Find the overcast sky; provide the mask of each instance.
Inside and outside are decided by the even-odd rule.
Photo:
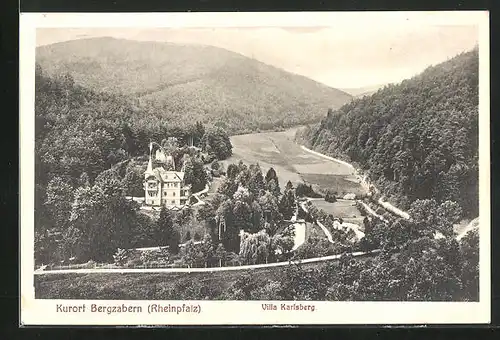
[[[434,26],[400,25],[396,27],[387,25],[368,27],[358,23],[341,27],[293,28],[184,28],[130,29],[119,28],[37,29],[37,46],[63,41],[83,38],[107,36],[145,41],[162,41],[211,45],[224,48],[304,76],[337,88],[360,88],[400,81],[415,75],[430,65],[436,64],[474,47],[478,40],[478,29],[474,26]]]

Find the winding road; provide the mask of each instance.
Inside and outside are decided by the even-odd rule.
[[[365,236],[363,232],[359,230],[359,226],[355,224],[345,222],[341,224],[339,222],[335,222],[333,227],[339,230],[343,230],[344,227],[351,230],[355,233],[357,239],[359,240]],[[330,243],[334,243],[333,238],[330,232],[327,227],[318,220],[315,220],[316,224],[322,229]],[[311,199],[307,199],[307,201],[301,202],[301,206],[303,210],[307,213],[309,212],[307,209],[307,202],[311,201]]]
[[[96,269],[98,268],[72,269],[50,270],[45,271],[35,270],[34,275],[67,274],[89,274],[96,273],[100,274],[105,273],[118,273],[122,274],[133,273],[186,273],[209,272],[217,272],[245,270],[259,269],[275,267],[287,266],[291,264],[298,264],[317,263],[341,259],[342,254],[335,255],[292,261],[281,262],[266,264],[224,267],[202,268],[150,268],[146,269],[108,268]],[[377,249],[370,252],[358,252],[350,253],[354,257],[359,257],[375,255],[381,251]]]

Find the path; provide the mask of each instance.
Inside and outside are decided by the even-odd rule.
[[[305,221],[299,221],[297,220],[298,214],[298,207],[296,207],[295,212],[291,219],[293,223],[294,231],[294,246],[292,247],[292,251],[296,250],[299,247],[305,242],[305,237],[306,225]]]
[[[365,233],[360,230],[359,231],[359,226],[356,224],[345,222],[344,221],[341,225],[339,222],[335,221],[332,227],[338,230],[343,230],[344,227],[353,231],[356,236],[357,239],[359,240],[365,237]]]
[[[334,243],[333,238],[330,232],[322,223],[317,220],[316,219],[316,224],[322,229],[325,234],[327,238],[330,243]],[[306,199],[308,200],[300,203],[300,204],[303,210],[307,213],[309,213],[309,212],[306,205],[309,200],[311,199]]]
[[[333,226],[335,229],[344,231],[343,230],[344,227],[351,230],[355,233],[356,237],[359,240],[366,236],[365,235],[360,229],[359,231],[359,226],[356,224],[345,222],[344,221],[341,225],[340,223],[336,221]],[[331,233],[327,227],[318,220],[315,220],[316,224],[322,229],[330,243],[334,243]],[[306,213],[308,213],[307,207],[306,206],[306,202],[314,200],[309,198],[308,197],[307,201],[301,203],[301,207],[303,208]]]
[[[199,201],[191,206],[196,206],[205,204],[205,203],[200,197],[200,195],[205,194],[209,191],[210,187],[209,183],[207,183],[204,189],[198,192],[191,194]]]
[[[330,243],[334,243],[333,238],[329,230],[318,220],[316,220],[316,224],[322,229],[325,234],[327,238]]]
[[[353,169],[353,172],[356,176],[360,182],[360,184],[364,187],[366,191],[369,191],[371,186],[378,192],[380,191],[376,187],[372,185],[367,181],[366,176],[362,177],[354,167],[353,165],[347,162],[331,157],[310,149],[304,146],[301,146],[302,149],[315,155],[322,157],[331,161],[343,164]],[[382,200],[381,197],[377,202],[383,207],[394,214],[406,219],[410,219],[410,215],[406,212],[396,207],[390,203]]]
[[[61,274],[91,274],[96,273],[100,274],[105,273],[120,273],[124,274],[129,273],[184,273],[207,272],[218,272],[231,271],[246,270],[266,268],[285,266],[292,264],[300,264],[324,262],[341,259],[342,254],[328,256],[294,261],[279,262],[267,264],[251,265],[226,267],[204,268],[157,268],[139,269],[113,268],[105,269],[67,269],[57,270],[41,271],[37,270],[33,272],[36,275]],[[354,257],[359,257],[375,255],[381,251],[377,249],[370,252],[358,252],[350,253]]]
[[[160,250],[164,248],[168,248],[170,246],[166,245],[168,246],[159,246],[151,247],[135,248],[129,250],[143,251]],[[183,243],[179,244],[179,247],[185,247],[188,242]],[[203,241],[194,241],[194,243],[195,245],[203,243]]]
[[[363,206],[367,211],[369,214],[376,217],[384,222],[388,222],[387,221],[382,215],[378,215],[371,207],[362,201],[358,201],[359,203],[363,205]]]
[[[408,220],[410,219],[410,215],[406,212],[394,206],[388,202],[382,200],[382,198],[379,198],[378,202],[382,207],[396,215]]]

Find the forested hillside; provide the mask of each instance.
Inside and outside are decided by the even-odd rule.
[[[51,76],[69,73],[74,79],[75,83],[96,91],[130,96],[137,106],[149,111],[154,107],[154,111],[168,121],[188,120],[213,123],[224,128],[230,133],[241,133],[294,126],[318,121],[328,107],[339,107],[351,99],[351,95],[301,76],[293,74],[230,51],[210,46],[190,45],[156,42],[142,42],[108,38],[94,38],[77,40],[38,47],[36,53],[37,62],[43,67],[45,73]]]
[[[478,212],[478,48],[461,54],[441,64],[430,67],[419,75],[400,84],[387,86],[372,95],[355,100],[343,106],[337,111],[330,110],[327,116],[319,125],[306,129],[301,137],[308,146],[336,157],[343,158],[356,163],[369,174],[370,179],[395,203],[406,209],[417,199],[435,199],[438,203],[447,200],[458,202],[467,217],[476,217]]]
[[[149,112],[134,106],[129,98],[90,90],[75,84],[71,76],[47,77],[38,64],[36,70],[35,97],[35,258],[45,263],[74,254],[79,247],[82,258],[106,258],[120,246],[129,246],[135,242],[144,242],[144,237],[157,241],[163,230],[152,228],[156,225],[137,213],[134,203],[126,200],[124,195],[143,195],[142,182],[144,168],[130,160],[148,155],[150,140],[165,144],[168,137],[176,137],[180,146],[172,153],[178,166],[183,156],[193,150],[184,145],[188,136],[193,138],[194,145],[201,147],[201,157],[208,161],[215,159],[225,159],[231,155],[232,147],[227,133],[221,128],[202,124],[192,120],[167,121],[153,111]],[[200,176],[190,176],[186,170],[186,181],[199,191],[206,183],[194,183],[206,180]],[[203,160],[194,157],[183,162],[190,162],[188,169],[203,169]]]

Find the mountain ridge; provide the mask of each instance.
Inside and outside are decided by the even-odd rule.
[[[166,117],[185,116],[189,114],[206,122],[210,120],[215,121],[233,131],[251,131],[299,125],[320,120],[329,107],[337,108],[352,99],[351,95],[308,78],[219,47],[197,44],[180,44],[168,42],[152,42],[103,37],[72,40],[37,47],[36,60],[47,75],[54,76],[69,73],[79,85],[95,90],[132,96],[140,102],[149,103],[164,111]],[[238,128],[237,124],[248,124],[244,129]]]

